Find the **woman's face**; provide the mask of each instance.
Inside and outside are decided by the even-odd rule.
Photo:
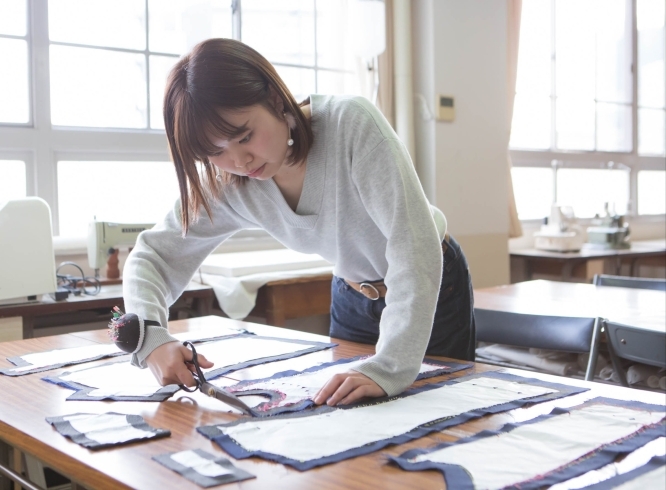
[[[233,174],[261,180],[267,180],[275,176],[285,163],[288,149],[289,129],[285,120],[276,118],[268,109],[261,105],[255,105],[236,111],[223,113],[226,121],[235,126],[247,128],[240,136],[232,138],[212,136],[211,142],[219,148],[219,152],[209,157],[209,161],[221,170]]]

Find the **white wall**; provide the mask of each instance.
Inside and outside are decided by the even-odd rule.
[[[506,95],[507,6],[504,0],[413,0],[412,6],[413,62],[415,91],[423,95],[433,111],[440,94],[454,97],[456,116],[453,122],[424,121],[417,100],[415,113],[416,141],[415,164],[429,197],[447,216],[450,232],[462,244],[469,261],[475,288],[509,283],[508,232],[508,169],[506,161],[509,130]]]

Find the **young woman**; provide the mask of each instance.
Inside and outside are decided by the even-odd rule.
[[[455,240],[446,234],[446,217],[427,201],[406,149],[381,113],[362,97],[313,95],[299,105],[267,59],[243,43],[228,39],[210,39],[199,44],[171,70],[163,102],[166,132],[180,187],[180,199],[162,223],[141,234],[124,267],[124,298],[127,312],[159,324],[145,327],[144,341],[131,362],[150,369],[161,383],[195,384],[185,361],[191,360],[190,351],[170,336],[166,327],[168,306],[178,298],[204,259],[224,240],[243,228],[263,228],[287,247],[305,253],[317,253],[334,264],[330,336],[376,345],[376,353],[355,370],[334,376],[318,392],[315,403],[348,404],[360,398],[399,394],[416,379],[424,353],[473,360],[475,336],[470,275],[465,257]],[[213,364],[199,356],[203,368]]]

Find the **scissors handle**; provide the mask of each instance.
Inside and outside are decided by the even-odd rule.
[[[181,384],[180,388],[187,392],[193,392],[201,388],[202,384],[206,382],[204,375],[202,371],[198,362],[198,355],[194,346],[190,341],[184,341],[183,345],[189,348],[192,352],[192,359],[184,362],[189,365],[194,365],[196,373],[192,373],[196,384],[195,387],[191,388]]]

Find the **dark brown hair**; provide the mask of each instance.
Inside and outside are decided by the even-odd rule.
[[[278,118],[284,118],[280,111],[293,115],[296,124],[291,133],[294,141],[288,157],[288,165],[304,162],[312,144],[313,136],[310,125],[293,96],[272,65],[255,50],[236,40],[219,38],[206,40],[196,45],[190,53],[178,61],[169,74],[165,91],[163,114],[169,147],[179,182],[181,202],[181,221],[184,236],[187,232],[190,224],[198,219],[202,206],[211,219],[210,199],[219,194],[221,189],[215,178],[215,169],[207,157],[220,150],[208,140],[211,134],[234,138],[246,130],[231,124],[222,117],[221,110],[236,110],[258,104],[263,105]],[[247,178],[221,171],[223,184],[242,185]],[[205,179],[199,173],[196,162],[202,162]]]

